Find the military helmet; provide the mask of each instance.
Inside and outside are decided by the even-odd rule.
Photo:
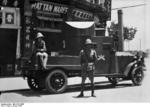
[[[89,45],[93,44],[92,40],[90,39],[86,39],[85,44],[85,45]]]
[[[36,39],[39,38],[43,38],[45,36],[40,32],[38,32],[37,35]]]

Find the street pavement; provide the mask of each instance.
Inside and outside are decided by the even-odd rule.
[[[50,94],[46,91],[35,92],[35,91],[30,90],[27,84],[26,80],[20,77],[12,78],[1,78],[0,81],[0,90],[2,93],[0,96],[0,102],[14,102],[33,103],[39,103],[62,102],[89,102],[115,102],[150,102],[150,91],[149,93],[150,87],[150,82],[149,84],[150,78],[150,71],[149,73],[150,67],[150,60],[148,59],[146,59],[146,65],[147,70],[145,73],[145,77],[141,86],[133,86],[131,81],[127,81],[119,82],[119,84],[115,87],[114,87],[108,82],[107,78],[103,77],[96,77],[95,80],[95,93],[96,97],[94,98],[90,96],[91,94],[90,90],[87,89],[85,92],[85,97],[81,98],[77,98],[80,92],[80,85],[81,79],[80,77],[76,77],[68,79],[68,87],[66,91],[64,93],[60,94]],[[90,80],[85,81],[88,83],[89,81]]]

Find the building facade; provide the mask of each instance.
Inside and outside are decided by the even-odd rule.
[[[41,32],[44,34],[46,42],[49,55],[57,54],[62,55],[71,55],[77,56],[80,50],[83,46],[83,43],[86,38],[93,36],[104,36],[106,21],[111,19],[111,0],[50,0],[52,1],[46,0],[2,0],[0,3],[1,7],[0,18],[1,25],[0,26],[0,33],[4,36],[1,36],[0,48],[2,51],[0,54],[0,75],[5,76],[14,76],[16,71],[15,67],[18,59],[23,58],[29,59],[31,55],[32,43],[34,39],[37,32]],[[76,22],[74,21],[83,22],[94,22],[95,24],[91,27],[84,29],[80,29],[70,26],[65,22]],[[10,17],[4,17],[8,15]],[[98,28],[99,30],[94,29]]]

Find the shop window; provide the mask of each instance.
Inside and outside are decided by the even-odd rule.
[[[41,20],[36,21],[38,22],[37,25],[37,27],[44,28],[57,29],[61,29],[62,23],[60,22],[55,21]]]

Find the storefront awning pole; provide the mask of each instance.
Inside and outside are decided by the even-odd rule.
[[[21,56],[20,47],[21,49],[20,44],[21,46],[20,41],[20,34],[21,30],[19,28],[18,30],[17,40],[16,53],[16,59],[19,59]]]

